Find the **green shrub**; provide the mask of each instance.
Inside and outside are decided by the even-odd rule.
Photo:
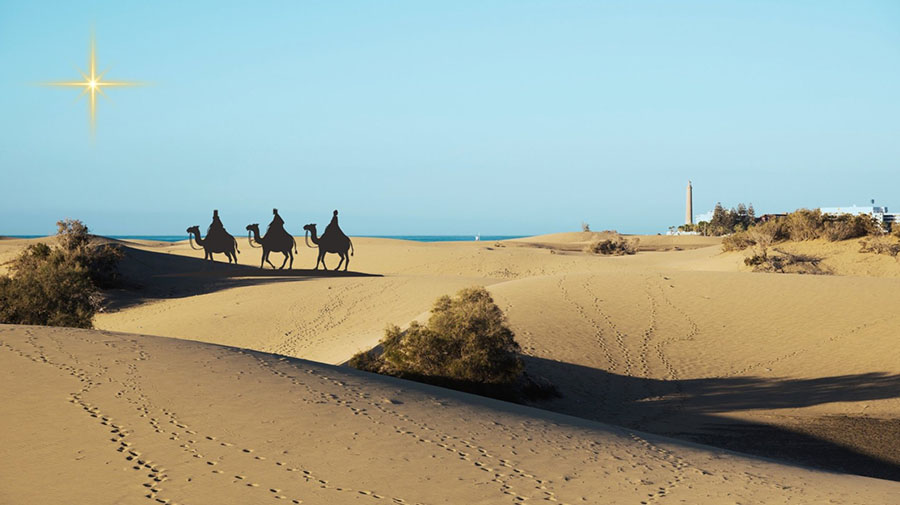
[[[14,265],[15,274],[11,277],[0,277],[0,323],[25,324],[90,328],[99,300],[96,289],[86,268],[68,261],[63,251],[40,244],[26,248]]]
[[[480,384],[513,384],[523,371],[523,364],[518,356],[519,346],[514,339],[514,333],[505,325],[505,317],[484,288],[477,287],[460,290],[453,298],[444,295],[436,301],[426,326],[413,321],[408,330],[402,331],[396,326],[389,327],[380,343],[380,355],[373,351],[359,353],[350,360],[350,366],[369,371],[409,378],[432,378]]]
[[[585,251],[593,254],[610,255],[632,255],[636,253],[639,239],[635,238],[631,239],[627,239],[616,232],[612,232],[612,235],[606,238],[600,237],[593,240],[585,249]]]
[[[81,222],[67,219],[59,222],[58,244],[55,248],[42,243],[30,245],[11,264],[11,276],[0,276],[0,323],[27,324],[90,328],[92,324],[92,319],[100,304],[99,288],[115,284],[118,278],[116,265],[122,255],[118,248],[107,245],[93,245],[87,229]]]

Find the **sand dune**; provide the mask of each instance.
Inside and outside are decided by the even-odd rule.
[[[172,244],[131,241],[122,269],[128,280],[141,288],[113,293],[109,310],[97,316],[94,324],[101,329],[181,338],[336,364],[376,344],[387,324],[405,324],[415,318],[422,320],[436,297],[472,285],[487,285],[522,344],[528,372],[551,379],[563,396],[533,403],[536,407],[584,419],[562,423],[596,427],[601,422],[848,473],[900,480],[900,356],[891,306],[897,289],[894,258],[850,254],[854,243],[789,245],[819,251],[850,275],[806,276],[747,272],[741,253],[721,253],[716,240],[700,237],[640,237],[645,248],[633,257],[597,257],[580,252],[591,235],[574,233],[498,242],[425,243],[356,237],[350,273],[338,275],[299,269],[289,273],[258,270],[259,252],[240,237],[240,267],[207,262],[185,242]],[[608,469],[582,492],[587,503],[609,486],[616,473]],[[841,501],[842,478],[831,476],[821,482],[820,491]],[[307,249],[300,238],[295,269],[314,266],[315,251]],[[721,458],[683,442],[652,442],[678,445],[678,457],[696,450],[706,458]],[[685,502],[698,503],[711,492],[695,485]],[[339,371],[375,384],[394,384],[391,380]],[[783,484],[804,495],[800,502],[814,502],[803,484]],[[176,341],[172,349],[222,349]],[[0,255],[11,255],[17,244],[0,240]],[[523,416],[556,416],[506,405]],[[441,502],[434,498],[416,498],[412,490],[405,501]],[[756,485],[745,478],[736,488],[746,490]],[[632,493],[621,503],[638,503]],[[578,503],[577,492],[564,498]],[[567,451],[548,449],[561,458]],[[628,433],[602,425],[610,433]],[[324,413],[319,422],[332,422]]]
[[[3,379],[0,456],[0,500],[4,503],[135,503],[202,504],[270,503],[477,503],[490,504],[538,501],[552,503],[888,503],[900,490],[899,483],[788,466],[567,416],[303,360],[189,341],[99,331],[0,326],[0,373]]]

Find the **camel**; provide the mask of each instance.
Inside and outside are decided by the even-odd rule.
[[[205,259],[212,261],[214,253],[224,253],[228,259],[229,263],[237,263],[237,253],[239,253],[236,240],[233,236],[222,230],[223,235],[211,238],[209,235],[205,240],[201,238],[199,226],[190,226],[186,231],[189,235],[189,241],[194,249],[193,242],[194,241],[205,250]]]
[[[278,269],[283,269],[286,263],[290,260],[289,269],[292,269],[293,255],[296,251],[296,244],[294,238],[286,232],[283,234],[272,234],[268,233],[260,239],[259,224],[251,224],[246,227],[248,231],[248,239],[251,232],[253,236],[250,242],[252,248],[254,241],[260,244],[263,250],[260,268],[264,268],[264,264],[268,262],[275,270],[275,266],[269,261],[268,257],[270,252],[281,252],[285,258],[282,264]]]
[[[326,233],[321,237],[317,236],[316,224],[308,224],[303,227],[306,232],[305,237],[307,246],[312,248],[309,243],[307,234],[311,234],[312,241],[319,249],[315,271],[319,266],[320,262],[325,270],[327,270],[324,260],[325,253],[335,253],[339,255],[341,260],[334,270],[338,270],[343,263],[345,272],[349,265],[350,258],[353,254],[353,249],[352,242],[347,236],[342,233],[338,234]]]

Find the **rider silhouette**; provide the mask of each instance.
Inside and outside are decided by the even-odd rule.
[[[340,228],[338,224],[338,211],[334,210],[332,219],[325,229],[323,233],[323,237],[327,235],[336,234],[346,236]]]
[[[284,228],[284,222],[278,213],[278,209],[273,209],[273,214],[274,216],[267,229],[266,236],[268,236],[270,232],[288,234]]]
[[[214,237],[221,234],[219,232],[225,232],[225,228],[220,219],[217,210],[213,211],[212,221],[208,228],[207,233],[207,238]]]

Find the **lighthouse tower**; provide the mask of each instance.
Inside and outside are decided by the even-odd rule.
[[[689,180],[686,191],[686,205],[685,224],[691,225],[693,224],[692,205],[692,186]]]

